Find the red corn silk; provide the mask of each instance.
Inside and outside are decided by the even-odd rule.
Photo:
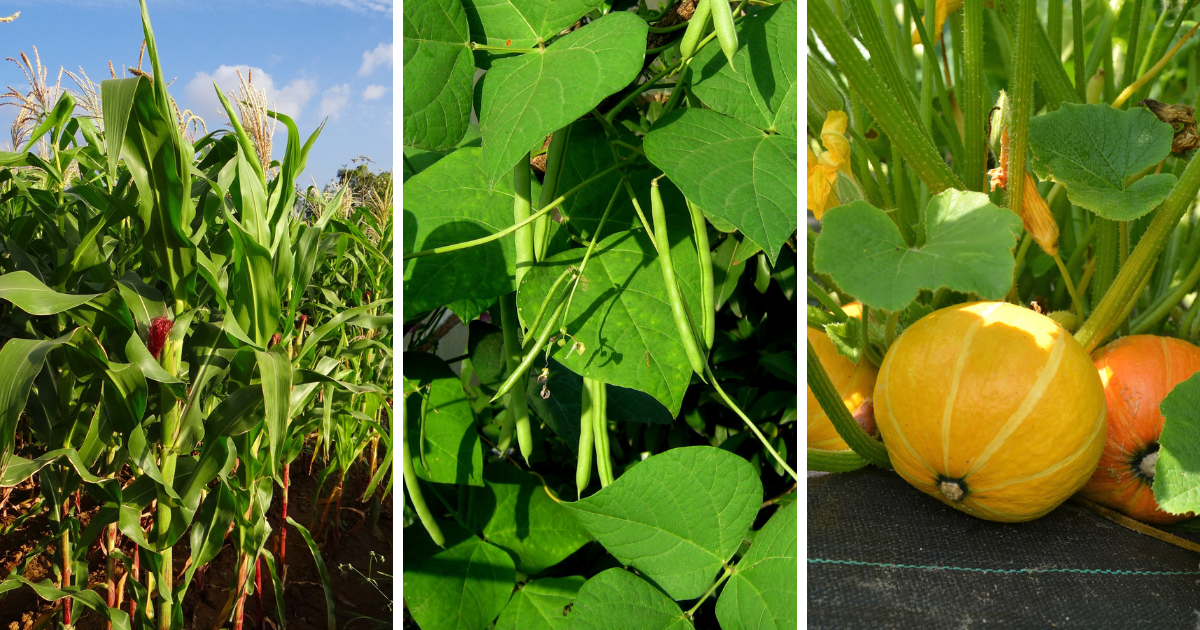
[[[160,356],[170,332],[173,327],[174,322],[164,315],[151,319],[148,338],[148,348],[154,358],[157,360]]]
[[[271,338],[268,347],[272,347],[277,344],[281,341],[281,333],[274,333]]]

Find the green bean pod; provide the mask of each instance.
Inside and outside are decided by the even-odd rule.
[[[584,385],[582,389],[582,398],[580,426],[580,436],[578,448],[578,458],[576,474],[576,480],[578,497],[582,499],[582,494],[590,482],[593,450],[595,402],[592,397],[588,379],[585,378]]]
[[[529,413],[526,395],[525,369],[520,368],[522,349],[519,338],[520,325],[518,319],[516,305],[516,292],[501,297],[502,326],[506,364],[511,373],[505,383],[508,387],[507,409],[512,411],[512,422],[506,424],[515,430],[521,452],[527,461],[532,452],[532,442],[530,438]],[[503,440],[506,427],[502,427],[501,442]],[[492,400],[496,399],[503,394],[498,393]]]
[[[513,410],[511,406],[507,406],[501,416],[500,432],[497,446],[497,450],[502,454],[506,452],[510,446],[512,438],[514,434],[515,420]]]
[[[613,480],[610,448],[607,424],[607,392],[605,383],[585,377],[585,387],[590,387],[593,410],[592,417],[596,458],[596,465],[602,488],[607,487]]]
[[[570,124],[553,132],[551,141],[546,154],[545,172],[538,204],[539,209],[549,205],[557,195],[558,184],[569,138]],[[551,214],[541,216],[535,220],[533,232],[534,244],[534,256],[537,261],[543,261],[546,257],[551,234],[552,222]]]
[[[681,40],[680,49],[681,58],[686,60],[693,56],[708,24],[712,13],[710,4],[710,0],[698,0],[693,15],[689,20],[687,28]]]
[[[402,418],[401,429],[402,451],[402,461],[404,482],[411,502],[421,522],[435,543],[440,547],[444,547],[445,539],[436,521],[428,508],[419,485],[415,470],[411,460],[408,436],[403,426],[406,405],[401,410]]]
[[[670,252],[670,245],[665,211],[657,180],[651,180],[651,204],[654,234],[658,249],[661,269],[670,304],[681,342],[694,371],[703,377],[705,361],[698,345],[677,284]]]
[[[706,352],[711,350],[715,337],[715,288],[710,246],[706,221],[700,208],[688,200],[687,204],[691,217],[699,259],[701,278],[701,318],[704,342],[703,348]]]
[[[712,20],[718,41],[722,50],[730,63],[730,69],[733,70],[733,58],[738,48],[738,38],[734,25],[732,11],[728,0],[709,0]]]
[[[531,193],[530,153],[525,153],[514,168],[514,224],[518,224],[522,221],[527,220],[531,214]],[[526,225],[514,232],[515,256],[516,269],[515,276],[515,286],[519,287],[524,275],[531,269],[534,262],[534,225]]]

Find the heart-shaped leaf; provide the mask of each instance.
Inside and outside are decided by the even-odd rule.
[[[563,578],[547,578],[530,581],[516,591],[496,622],[495,630],[568,630],[570,626],[564,612],[575,598],[585,579],[580,576],[571,576]]]
[[[603,5],[600,0],[524,0],[517,2],[510,0],[463,0],[472,39],[477,42],[499,47],[530,48],[543,43],[575,23],[585,14]]]
[[[482,167],[480,148],[467,147],[455,151],[412,178],[404,186],[404,253],[408,253],[473,240],[496,232],[513,225],[513,193],[511,176],[490,191]],[[466,299],[493,299],[512,291],[515,260],[513,239],[509,237],[456,251],[404,261],[404,316],[406,320],[443,305]]]
[[[1176,178],[1168,173],[1150,174],[1127,186],[1127,179],[1157,164],[1170,154],[1174,130],[1143,107],[1124,111],[1102,104],[1088,105],[1065,103],[1059,110],[1030,119],[1029,142],[1032,152],[1031,169],[1042,179],[1052,179],[1065,187],[1070,201],[1110,220],[1132,220],[1149,212],[1170,194]]]
[[[403,589],[405,604],[421,630],[485,630],[507,604],[516,581],[516,573],[512,559],[503,550],[470,534],[453,522],[438,522],[446,537],[446,548],[437,549],[420,523],[404,528],[404,551]]]
[[[636,628],[640,630],[685,630],[694,628],[677,604],[650,584],[624,569],[612,568],[598,574],[586,582],[580,589],[570,615],[567,619],[569,627],[587,630],[608,630],[614,628]]]
[[[550,133],[587,113],[606,97],[629,84],[642,69],[647,31],[647,23],[634,13],[616,12],[605,16],[565,36],[544,50],[495,61],[486,76],[483,86],[480,128],[483,140],[485,167],[490,185],[512,178],[510,171],[515,163]]]
[[[792,138],[797,137],[797,48],[795,44],[797,35],[797,2],[784,2],[747,15],[738,27],[739,49],[733,58],[732,69],[719,47],[708,45],[697,53],[690,66],[695,76],[693,90],[704,104],[715,111],[728,115],[762,130],[776,132]]]
[[[590,537],[571,512],[552,499],[542,488],[542,482],[537,478],[506,463],[498,463],[486,467],[484,488],[474,492],[472,529],[481,532],[488,542],[508,551],[516,559],[516,567],[521,573],[533,575],[559,563],[589,541]]]
[[[757,533],[749,550],[738,563],[733,574],[724,586],[716,606],[716,614],[722,628],[760,628],[764,630],[780,630],[797,628],[798,615],[797,610],[797,505],[793,502],[780,508]]]
[[[768,134],[750,125],[709,110],[687,108],[669,113],[658,120],[644,142],[644,149],[649,160],[663,170],[688,198],[711,214],[729,222],[765,250],[773,264],[788,238],[797,230],[797,187],[798,160],[796,139]]]
[[[585,345],[583,355],[572,352],[570,342],[563,348],[553,345],[549,354],[575,373],[607,383],[646,392],[665,406],[673,417],[678,414],[692,372],[672,316],[657,254],[650,239],[642,230],[614,234],[598,243],[587,263],[564,323],[570,335]],[[669,217],[673,256],[684,299],[692,313],[700,313],[699,264],[686,212],[672,212]],[[523,279],[518,295],[519,314],[524,321],[531,321],[557,277],[569,267],[579,268],[585,249],[577,248],[552,257],[535,266]]]
[[[418,477],[428,481],[482,486],[482,450],[471,407],[458,376],[439,357],[423,352],[405,352],[403,358],[404,377],[421,387],[420,392],[406,397],[406,418],[405,427],[412,450],[410,456]]]
[[[829,210],[823,218],[821,235],[817,240],[813,258],[816,271],[830,275],[838,285],[870,306],[890,310],[904,309],[923,288],[933,290],[944,286],[957,291],[972,292],[985,299],[1001,299],[1012,284],[1014,260],[1011,252],[1022,221],[1013,213],[991,204],[986,194],[951,190],[931,198],[926,210],[926,243],[918,248],[907,246],[894,222],[882,211],[861,200]]]
[[[430,151],[441,151],[455,146],[463,137],[469,124],[472,103],[474,66],[471,51],[467,15],[459,0],[415,0],[403,3],[404,33],[404,144]]]
[[[740,456],[718,448],[703,446],[672,449],[644,460],[601,491],[573,503],[566,503],[592,535],[619,561],[638,569],[676,600],[692,599],[701,596],[716,577],[723,564],[732,557],[752,523],[762,501],[762,483],[753,466]]]

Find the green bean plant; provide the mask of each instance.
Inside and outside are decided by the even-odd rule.
[[[501,6],[475,0],[420,0],[404,3],[404,169],[402,472],[406,492],[402,591],[406,628],[640,627],[792,628],[796,626],[796,357],[797,161],[796,70],[797,2],[709,0],[540,2],[519,0]]]
[[[352,203],[344,186],[329,198],[313,187],[302,193],[295,185],[321,128],[302,142],[296,124],[284,114],[261,110],[287,129],[282,158],[272,159],[244,112],[253,103],[231,99],[214,85],[231,126],[195,140],[169,93],[144,0],[141,14],[150,71],[103,81],[89,109],[66,91],[50,110],[36,111],[37,123],[24,145],[0,156],[0,491],[35,479],[44,499],[35,507],[49,518],[49,533],[10,575],[0,577],[0,608],[6,592],[26,588],[56,605],[58,627],[73,627],[87,616],[98,616],[111,628],[185,628],[190,621],[183,604],[188,588],[229,542],[238,559],[221,622],[239,630],[246,625],[248,595],[257,597],[260,625],[264,611],[282,628],[286,614],[287,530],[301,534],[324,581],[328,628],[338,628],[333,593],[316,538],[288,515],[290,469],[306,449],[342,478],[355,467],[370,479],[362,496],[376,519],[391,487],[391,239],[391,203]],[[30,562],[49,552],[54,558],[54,578],[34,582],[22,576]],[[105,557],[103,585],[89,584],[88,550],[97,541]],[[315,525],[336,532],[343,527],[338,509]],[[263,581],[273,585],[275,601],[263,604]],[[272,524],[266,514],[278,502],[282,516]],[[85,518],[82,497],[100,507]]]
[[[1003,300],[1038,310],[1068,329],[1088,354],[1113,339],[1146,333],[1200,342],[1200,242],[1195,205],[1200,182],[1195,113],[1200,67],[1195,2],[1051,0],[1043,13],[1035,0],[926,0],[923,9],[911,0],[824,0],[809,4],[808,188],[809,192],[808,323],[810,334],[825,334],[846,358],[879,366],[905,328],[937,309],[966,302]],[[1185,403],[1200,393],[1194,377],[1179,385],[1160,407],[1167,420],[1152,486],[1161,508],[1179,515],[1195,510],[1196,420]],[[809,470],[848,471],[868,465],[889,466],[889,449],[852,416],[811,342],[807,362],[810,389],[850,450],[807,449]],[[842,307],[861,302],[861,318],[849,317]],[[1196,531],[1192,521],[1173,526]],[[1121,524],[1149,529],[1126,518]]]

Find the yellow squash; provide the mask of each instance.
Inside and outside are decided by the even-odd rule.
[[[819,329],[807,328],[807,337],[847,408],[854,414],[870,399],[878,371],[865,357],[857,364],[841,355],[825,333]],[[849,446],[840,436],[809,388],[807,403],[807,446],[814,449],[835,450],[848,450]],[[861,318],[861,305],[853,303],[842,308],[849,316]]]
[[[1009,303],[982,302],[952,306],[927,315],[905,331],[886,354],[874,392],[875,417],[895,470],[911,485],[953,507],[983,519],[1007,522],[1027,521],[1044,515],[1086,484],[1098,464],[1106,439],[1106,409],[1103,385],[1089,356],[1068,332],[1050,318]]]

